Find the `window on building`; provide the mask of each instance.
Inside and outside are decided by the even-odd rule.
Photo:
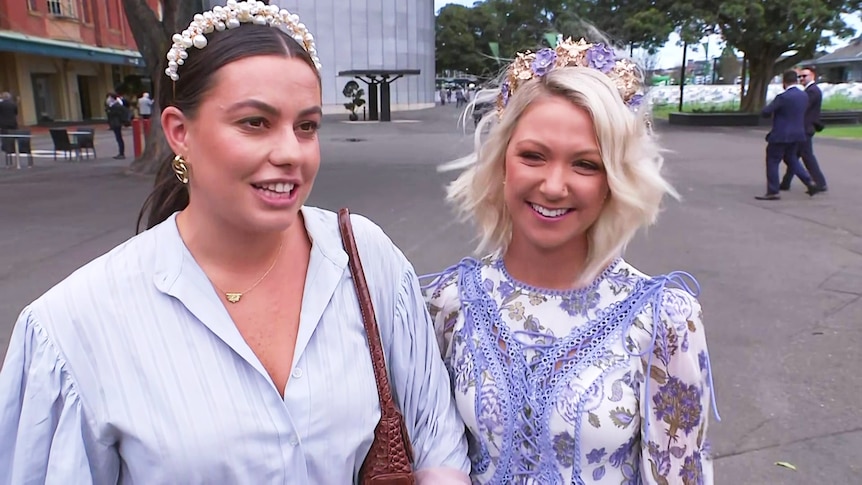
[[[92,23],[91,19],[90,6],[90,0],[81,0],[81,7],[80,9],[81,17],[84,23],[88,24]]]
[[[38,0],[28,0],[27,4],[30,11],[38,11],[38,5],[37,7]]]
[[[47,0],[48,13],[57,16],[76,18],[77,17],[75,5],[75,0]]]

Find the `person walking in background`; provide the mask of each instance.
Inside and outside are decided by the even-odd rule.
[[[2,92],[0,95],[0,133],[6,133],[7,130],[13,130],[18,128],[17,118],[18,114],[18,108],[12,96],[9,92]],[[0,140],[0,150],[7,153],[11,153],[15,151],[15,146],[13,138],[4,138]],[[7,157],[7,166],[10,162]]]
[[[808,188],[807,193],[812,196],[821,191],[801,165],[798,158],[799,145],[806,140],[804,119],[808,103],[808,96],[798,84],[798,76],[795,70],[788,70],[783,73],[783,85],[786,90],[774,98],[771,103],[762,110],[762,116],[773,116],[772,129],[767,135],[766,162],[767,190],[765,195],[754,197],[759,200],[779,200],[779,165],[783,159],[789,171],[799,177]]]
[[[131,127],[131,121],[133,117],[133,113],[131,105],[129,101],[125,97],[124,93],[117,93],[117,99],[121,104],[123,108],[122,117],[122,126],[127,127]]]
[[[17,120],[18,112],[18,107],[10,92],[2,92],[0,95],[0,129],[6,130],[7,129],[18,129],[18,124]]]
[[[116,94],[110,93],[106,102],[106,109],[109,128],[114,133],[118,147],[118,154],[113,159],[125,159],[125,145],[122,132],[123,125],[127,116],[127,109],[122,100]]]
[[[138,107],[138,111],[141,118],[146,119],[150,119],[152,112],[153,101],[150,96],[148,92],[144,92],[137,102]]]
[[[799,154],[805,167],[815,184],[824,192],[828,190],[826,181],[813,150],[813,138],[815,133],[823,129],[820,119],[822,100],[822,93],[816,82],[816,71],[814,67],[806,67],[799,71],[799,79],[808,97],[808,103],[804,119],[806,138],[799,146]],[[781,182],[780,189],[786,191],[790,189],[794,173],[787,169]]]
[[[457,108],[461,108],[462,106],[466,105],[466,100],[465,91],[463,87],[458,87],[455,94],[456,96],[456,106]]]

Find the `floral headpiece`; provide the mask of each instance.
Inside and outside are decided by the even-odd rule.
[[[168,66],[164,73],[174,81],[180,79],[176,69],[188,58],[187,49],[193,46],[202,50],[208,43],[205,34],[239,27],[243,22],[280,28],[293,37],[309,54],[319,71],[321,67],[312,35],[304,24],[299,21],[299,17],[275,5],[266,5],[260,1],[245,1],[227,0],[226,6],[217,6],[210,10],[196,15],[187,29],[172,36],[172,48],[167,52]]]
[[[617,57],[613,48],[600,43],[587,43],[584,39],[574,42],[570,37],[564,40],[560,37],[555,49],[545,48],[535,52],[518,53],[515,59],[509,67],[497,98],[497,112],[501,116],[511,97],[521,84],[535,77],[542,77],[555,68],[568,67],[583,67],[595,69],[607,75],[616,85],[623,100],[630,109],[635,110],[643,100],[642,84],[635,65],[631,60]]]

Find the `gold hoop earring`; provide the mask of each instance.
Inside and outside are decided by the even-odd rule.
[[[189,180],[189,168],[187,164],[185,159],[180,155],[176,155],[172,162],[172,168],[175,174],[179,181],[183,184],[188,184]]]

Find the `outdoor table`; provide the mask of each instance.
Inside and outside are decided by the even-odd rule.
[[[91,131],[70,131],[66,133],[73,137],[75,142],[77,143],[77,136],[82,135],[88,135],[95,134]]]
[[[19,138],[31,138],[34,136],[30,134],[0,134],[0,139],[5,138],[12,138],[14,143],[15,151],[14,155],[16,160],[16,169],[21,170],[19,147]],[[32,157],[29,162],[29,166],[32,166]]]
[[[94,131],[84,131],[79,130],[75,131],[70,131],[66,133],[71,137],[72,144],[79,144],[78,136],[86,135],[95,136]],[[82,161],[81,147],[78,147],[77,152],[78,161]],[[88,157],[89,160],[89,154]]]

